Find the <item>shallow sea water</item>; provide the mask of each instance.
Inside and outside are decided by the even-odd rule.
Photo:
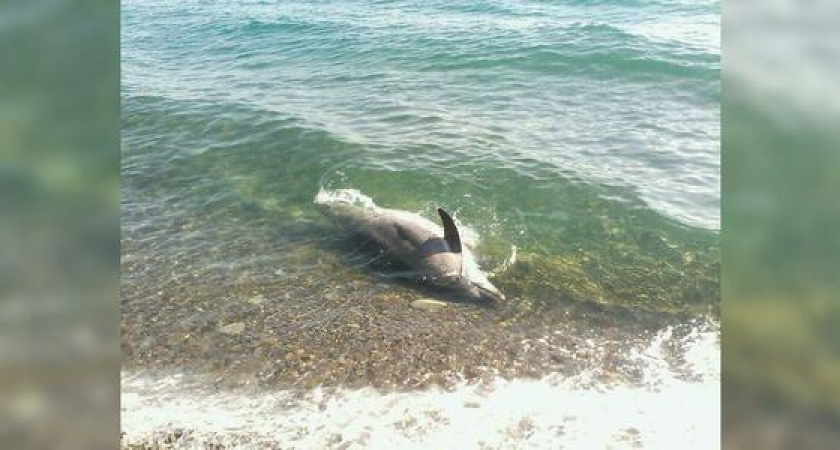
[[[610,430],[590,447],[717,447],[717,421],[719,282],[719,2],[607,2],[552,5],[536,2],[304,3],[131,0],[123,4],[122,295],[124,445],[170,438],[190,447],[214,440],[298,448],[419,446],[460,438],[467,447],[579,447],[598,425],[596,409],[610,410]],[[493,309],[451,300],[446,294],[389,277],[372,256],[317,211],[316,194],[351,188],[382,206],[416,212],[435,220],[438,206],[450,210],[473,235],[480,264],[508,299]],[[688,401],[702,406],[691,412],[677,435],[665,409]],[[448,306],[430,311],[409,306],[424,297],[445,301]],[[510,407],[513,398],[534,400]],[[349,416],[362,409],[369,419]]]

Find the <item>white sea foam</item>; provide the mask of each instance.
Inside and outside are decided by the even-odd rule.
[[[345,204],[365,208],[376,208],[377,206],[372,198],[362,193],[356,189],[344,189],[330,190],[321,188],[317,194],[314,203],[324,205]]]
[[[719,447],[719,331],[694,331],[682,341],[686,364],[677,371],[666,361],[662,344],[671,337],[671,328],[659,333],[646,349],[633,356],[645,362],[643,385],[593,385],[594,373],[586,373],[567,379],[555,374],[536,380],[497,380],[488,387],[464,383],[452,391],[434,390],[404,393],[379,393],[371,389],[329,391],[317,388],[298,399],[286,391],[245,395],[229,392],[199,394],[179,375],[158,379],[124,373],[122,392],[122,427],[124,443],[148,442],[167,430],[184,429],[190,438],[183,446],[199,446],[207,442],[217,442],[241,449],[271,442],[287,448],[359,448],[545,448],[598,449],[608,448],[683,449],[711,449]],[[687,378],[676,373],[686,371],[691,375]]]

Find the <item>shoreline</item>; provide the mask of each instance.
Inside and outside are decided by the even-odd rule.
[[[352,448],[384,445],[393,448],[417,448],[437,442],[455,442],[472,447],[484,445],[488,448],[555,442],[561,436],[564,443],[580,443],[585,448],[601,448],[607,444],[619,449],[682,443],[681,448],[714,448],[702,439],[717,436],[719,391],[719,329],[702,331],[698,327],[689,337],[679,338],[681,363],[672,359],[670,346],[674,330],[669,328],[653,337],[647,347],[633,352],[633,359],[644,363],[641,383],[627,384],[621,380],[603,381],[598,367],[570,377],[557,373],[533,379],[497,379],[481,383],[459,382],[453,389],[431,388],[407,392],[384,392],[371,388],[316,388],[298,393],[254,387],[233,390],[221,389],[200,379],[185,375],[154,378],[124,371],[122,394],[122,448],[248,448]],[[674,408],[689,401],[695,406],[678,420],[673,417]],[[586,439],[595,428],[602,432],[598,444]]]

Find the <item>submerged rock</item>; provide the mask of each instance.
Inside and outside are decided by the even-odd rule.
[[[222,333],[230,335],[235,335],[239,334],[243,332],[245,327],[244,323],[240,322],[235,322],[237,323],[233,323],[220,327],[219,329]]]
[[[411,303],[411,307],[422,310],[433,311],[448,306],[447,303],[440,301],[432,299],[425,298],[423,299],[416,300]]]

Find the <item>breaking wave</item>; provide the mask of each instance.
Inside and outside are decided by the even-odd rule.
[[[209,394],[183,374],[157,378],[124,373],[122,395],[123,444],[169,441],[187,448],[200,448],[212,442],[235,448],[259,445],[280,445],[284,448],[346,448],[356,446],[367,448],[558,448],[590,449],[615,448],[710,449],[719,447],[719,330],[699,327],[681,339],[683,362],[676,368],[664,347],[675,329],[669,327],[655,336],[646,348],[633,356],[645,365],[642,383],[630,385],[595,382],[599,375],[590,371],[567,379],[556,374],[537,379],[496,380],[481,384],[462,383],[452,390],[432,389],[427,391],[382,393],[372,389],[319,388],[306,392],[280,391],[268,393],[216,392]]]

